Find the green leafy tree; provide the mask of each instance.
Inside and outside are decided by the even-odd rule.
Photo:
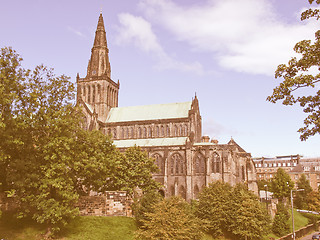
[[[307,196],[307,198],[306,201],[307,199],[308,210],[319,212],[320,212],[320,193],[316,191],[314,191],[310,192]]]
[[[273,221],[272,228],[273,233],[277,235],[278,236],[283,236],[289,233],[290,232],[290,228],[289,221],[290,215],[287,208],[285,206],[282,202],[279,202],[277,205],[277,212]]]
[[[308,40],[304,40],[297,43],[294,48],[294,51],[300,55],[299,59],[295,57],[291,58],[287,65],[283,64],[279,65],[275,73],[275,77],[284,79],[280,85],[273,90],[273,94],[266,99],[273,103],[280,101],[285,105],[290,105],[299,104],[307,115],[304,121],[304,127],[299,128],[300,138],[302,140],[306,140],[311,136],[320,133],[320,91],[318,85],[320,81],[320,73],[318,72],[312,74],[309,70],[313,68],[319,70],[320,64],[320,31],[315,32],[315,41]],[[301,13],[301,20],[312,18],[319,20],[320,16],[319,8],[311,9],[311,8]],[[309,0],[309,3],[320,4],[320,0]],[[301,90],[306,88],[310,91]]]
[[[154,212],[154,205],[160,202],[163,198],[159,192],[155,191],[150,191],[143,194],[144,195],[140,198],[136,198],[132,208],[133,208],[133,213],[136,220],[136,222],[138,226],[139,227],[143,226],[143,222],[147,222],[150,220],[148,216],[147,217],[147,213],[151,213]]]
[[[238,184],[233,188],[231,196],[231,203],[230,203],[232,207],[229,213],[230,218],[228,227],[229,231],[237,239],[255,240],[262,239],[265,234],[269,232],[271,220],[266,210],[265,206],[261,204],[257,196],[253,192],[249,191],[246,185],[242,184]]]
[[[304,189],[304,191],[300,191],[296,192],[296,196],[294,200],[294,205],[295,203],[296,208],[301,209],[308,209],[307,198],[310,192],[312,192],[312,188],[311,188],[309,180],[308,181],[305,174],[302,174],[297,182],[297,188],[300,189]]]
[[[74,206],[80,194],[86,191],[101,189],[106,183],[110,174],[110,166],[114,166],[114,156],[115,149],[112,145],[112,142],[100,133],[92,132],[86,132],[80,128],[82,116],[81,112],[73,106],[75,88],[67,76],[56,76],[51,69],[38,65],[33,71],[22,69],[21,64],[22,60],[16,52],[10,48],[2,48],[0,59],[0,89],[4,94],[0,96],[1,123],[0,146],[1,183],[3,192],[7,192],[14,196],[16,200],[20,202],[20,217],[31,215],[38,223],[44,223],[48,225],[48,233],[58,229],[79,213]]]
[[[158,168],[155,164],[153,158],[149,158],[146,152],[142,151],[139,146],[133,146],[135,147],[128,148],[123,155],[118,155],[117,164],[116,163],[117,168],[113,173],[112,177],[110,179],[110,189],[119,189],[127,191],[128,193],[132,195],[137,187],[146,192],[156,189],[158,189],[162,186],[152,178],[152,173],[157,172]]]
[[[219,181],[215,181],[217,182],[210,183],[209,186],[204,188],[201,192],[199,196],[199,200],[197,209],[195,213],[197,217],[203,220],[203,225],[204,231],[208,233],[214,237],[222,236],[227,231],[227,227],[229,224],[230,203],[231,199],[232,188],[230,184]]]
[[[257,180],[258,188],[259,192],[261,190],[266,191],[267,187],[266,189],[266,184],[269,189],[270,185],[270,181],[263,179],[261,180]]]
[[[293,188],[294,188],[294,184],[290,177],[288,173],[286,173],[284,169],[280,168],[278,168],[276,173],[272,179],[271,182],[270,191],[273,192],[273,196],[276,198],[278,198],[281,200],[284,198],[290,197],[290,193]]]
[[[151,212],[146,214],[149,219],[143,220],[143,227],[137,231],[136,235],[136,239],[151,240],[189,240],[187,239],[193,240],[202,239],[202,234],[200,228],[198,219],[192,214],[191,208],[189,204],[179,197],[170,197],[172,198],[165,199],[154,205],[154,210]]]

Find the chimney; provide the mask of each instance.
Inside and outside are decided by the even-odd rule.
[[[210,137],[208,136],[202,136],[202,142],[209,143]]]

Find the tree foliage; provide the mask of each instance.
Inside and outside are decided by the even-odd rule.
[[[132,190],[135,186],[145,189],[157,186],[151,174],[156,168],[152,159],[147,158],[145,153],[141,152],[139,148],[128,149],[126,153],[122,154],[117,150],[109,138],[98,131],[85,131],[81,127],[83,116],[81,110],[74,106],[75,87],[65,75],[56,76],[52,70],[42,65],[36,67],[33,71],[22,68],[20,56],[10,48],[2,48],[0,58],[0,179],[1,191],[11,195],[19,202],[20,208],[19,216],[32,216],[37,222],[47,224],[50,230],[57,230],[78,214],[78,209],[74,206],[80,195],[87,195],[91,191],[103,191],[111,189],[122,190]]]
[[[133,208],[133,213],[138,227],[142,227],[144,223],[145,222],[147,222],[151,219],[147,216],[147,213],[150,213],[154,212],[154,205],[160,202],[163,198],[159,192],[155,191],[150,191],[145,193],[144,193],[142,197],[140,198],[136,198],[132,208]]]
[[[306,140],[311,136],[320,133],[320,90],[317,91],[320,80],[320,31],[315,32],[315,41],[307,40],[303,40],[297,43],[294,48],[294,51],[300,55],[299,59],[295,57],[291,58],[288,63],[279,65],[275,73],[275,77],[284,79],[280,85],[273,90],[273,94],[266,99],[273,103],[281,100],[283,105],[288,105],[299,104],[307,115],[304,121],[304,127],[299,128],[300,138],[302,140]],[[312,18],[319,20],[319,9],[311,9],[311,8],[301,13],[301,20]],[[309,0],[309,3],[320,4],[319,0]],[[312,74],[311,69],[316,68],[316,73]],[[308,91],[303,91],[304,87],[310,90]]]
[[[298,191],[296,192],[296,196],[294,200],[294,205],[295,203],[296,208],[301,209],[306,209],[308,208],[307,199],[310,192],[312,192],[312,188],[311,188],[309,180],[308,181],[305,174],[302,174],[297,182],[297,188],[300,189],[304,189],[304,191]]]
[[[308,194],[306,199],[307,201],[308,210],[313,211],[320,212],[320,193],[317,191],[313,191]]]
[[[288,221],[290,217],[288,210],[282,202],[279,202],[277,205],[277,212],[273,221],[272,228],[273,233],[277,235],[278,236],[283,236],[289,233],[290,231],[290,226]]]
[[[197,207],[196,214],[203,222],[204,231],[215,237],[223,235],[228,235],[238,239],[260,239],[269,230],[270,224],[270,219],[266,211],[265,206],[262,205],[256,195],[250,191],[248,189],[245,185],[239,184],[232,188],[229,184],[218,181],[211,184],[200,193],[199,200]]]
[[[151,240],[156,240],[160,239],[165,240],[196,240],[202,238],[202,234],[200,229],[199,222],[192,213],[190,205],[181,198],[179,197],[170,197],[172,198],[165,199],[154,205],[153,206],[153,211],[149,213],[146,213],[147,219],[143,220],[143,224],[142,228],[138,230],[136,235],[136,239]]]
[[[270,191],[273,192],[273,196],[282,200],[283,198],[290,197],[290,193],[293,188],[294,188],[294,184],[290,177],[288,173],[286,173],[284,169],[280,168],[278,168],[276,173],[272,179],[271,182],[271,186]]]

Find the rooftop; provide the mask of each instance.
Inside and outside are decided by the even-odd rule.
[[[111,109],[106,121],[108,123],[119,122],[142,121],[152,120],[165,119],[187,118],[191,108],[192,102],[184,102],[182,103],[159,104],[151,105],[136,106],[113,108]]]

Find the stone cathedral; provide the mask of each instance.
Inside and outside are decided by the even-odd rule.
[[[88,64],[86,77],[81,78],[77,74],[77,104],[82,107],[85,117],[85,129],[90,130],[97,129],[112,136],[115,145],[122,151],[129,147],[136,145],[141,147],[151,157],[155,159],[155,164],[159,167],[159,172],[154,174],[154,178],[164,186],[161,192],[164,196],[180,195],[187,200],[196,199],[199,192],[212,181],[219,180],[227,182],[233,185],[240,182],[246,183],[251,190],[257,192],[256,171],[250,154],[245,151],[232,139],[226,144],[219,144],[217,140],[212,140],[207,136],[202,136],[202,125],[197,96],[188,102],[127,107],[118,107],[119,82],[114,82],[111,78],[111,70],[105,28],[102,14],[100,14],[96,31],[90,59]]]

